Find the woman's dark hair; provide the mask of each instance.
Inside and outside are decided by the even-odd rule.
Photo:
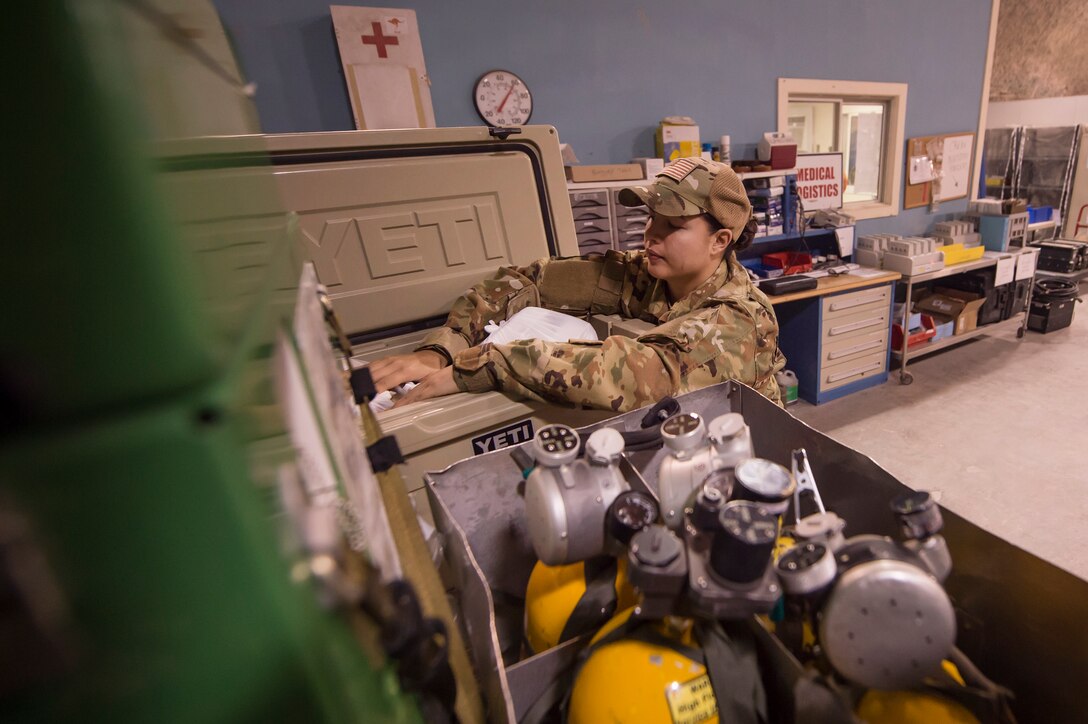
[[[748,222],[742,230],[738,237],[733,240],[730,248],[734,251],[740,251],[749,247],[754,239],[758,228],[758,224],[754,216],[750,216]],[[709,213],[704,213],[703,216],[710,228],[711,235],[725,228],[721,222]]]

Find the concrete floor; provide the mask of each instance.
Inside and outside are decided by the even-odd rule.
[[[1014,544],[1084,579],[1088,579],[1088,552],[1081,541],[1088,521],[1088,310],[1077,306],[1071,327],[1044,335],[1030,331],[1019,341],[1014,331],[980,337],[909,363],[915,381],[910,385],[900,385],[896,371],[885,384],[816,407],[801,401],[789,408],[798,419],[872,458],[909,487],[933,491],[944,506]]]

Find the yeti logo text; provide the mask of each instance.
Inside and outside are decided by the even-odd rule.
[[[496,209],[492,203],[472,203],[467,205],[428,208],[423,210],[372,217],[325,219],[318,239],[311,232],[304,232],[311,245],[311,253],[319,276],[326,285],[331,286],[347,283],[361,261],[372,279],[424,272],[467,264],[474,257],[488,260],[504,258],[504,249],[499,232]]]
[[[531,418],[521,421],[490,432],[484,435],[472,439],[473,454],[477,455],[525,442],[533,437],[533,426]]]

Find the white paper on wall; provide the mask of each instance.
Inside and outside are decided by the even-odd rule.
[[[919,184],[934,180],[935,176],[932,160],[927,156],[911,156],[910,163],[909,184]]]
[[[967,196],[970,178],[972,155],[973,135],[965,135],[948,137],[944,139],[940,193],[937,200],[943,200]]]
[[[426,71],[418,25],[415,11],[404,9],[340,6],[333,5],[330,9],[342,64],[357,129],[410,128],[434,128],[435,124],[429,81]]]

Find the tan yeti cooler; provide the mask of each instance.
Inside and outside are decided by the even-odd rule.
[[[502,140],[483,127],[274,135],[265,137],[286,208],[297,214],[303,254],[314,262],[320,281],[327,287],[340,322],[352,340],[356,361],[368,361],[397,352],[410,352],[428,331],[443,323],[456,297],[503,265],[524,264],[548,255],[575,256],[578,248],[555,128],[530,125]],[[416,501],[423,501],[423,472],[443,469],[457,460],[528,440],[541,425],[559,421],[577,427],[608,417],[611,413],[512,400],[499,393],[457,394],[378,414],[383,432],[394,435],[408,462],[403,476]]]

